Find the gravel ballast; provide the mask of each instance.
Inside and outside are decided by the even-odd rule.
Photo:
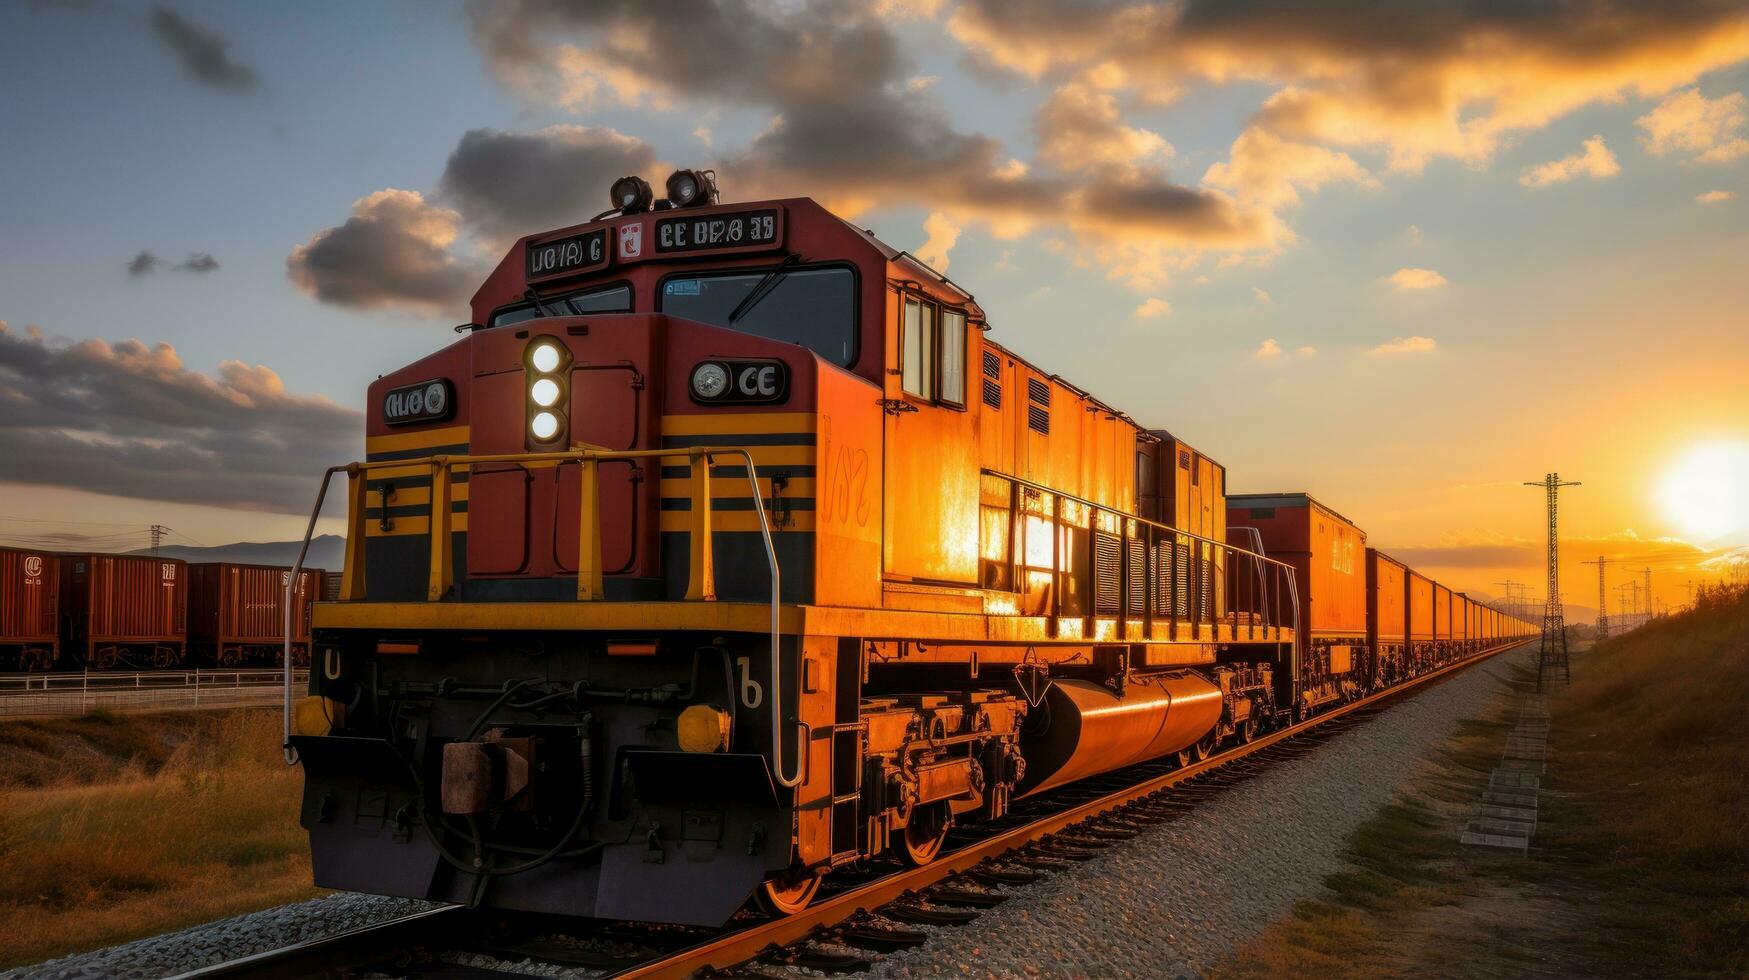
[[[1495,696],[1510,665],[1535,660],[1534,644],[1469,668],[1397,703],[1304,756],[1227,788],[1183,817],[1017,890],[1007,902],[961,927],[919,927],[933,936],[923,947],[884,958],[873,972],[881,977],[1016,976],[1180,977],[1197,975],[1229,955],[1237,944],[1291,911],[1294,902],[1324,894],[1323,878],[1342,867],[1342,854],[1353,831],[1392,799],[1396,790],[1463,719],[1478,716]]]
[[[225,919],[84,954],[73,955],[0,974],[6,980],[15,978],[83,980],[87,978],[153,978],[170,976],[298,942],[319,938],[402,916],[433,907],[431,902],[347,893],[336,894]]]
[[[882,977],[1006,976],[1194,976],[1227,957],[1237,944],[1289,912],[1295,902],[1323,894],[1325,876],[1341,868],[1343,851],[1352,832],[1392,799],[1396,790],[1463,719],[1478,716],[1501,687],[1500,680],[1512,664],[1535,660],[1533,644],[1467,669],[1343,732],[1306,755],[1228,787],[1179,818],[1016,890],[1007,901],[961,927],[906,926],[932,934],[926,946],[881,958],[873,974]],[[158,978],[431,908],[418,901],[341,893],[2,973],[0,978]],[[549,967],[535,972],[559,975],[588,972]]]

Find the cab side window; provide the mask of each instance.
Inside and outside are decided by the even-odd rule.
[[[939,308],[935,303],[907,296],[902,307],[900,353],[902,386],[905,393],[914,397],[960,408],[965,406],[967,341],[967,318],[963,311]]]

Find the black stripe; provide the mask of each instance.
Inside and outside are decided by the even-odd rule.
[[[440,455],[466,455],[469,448],[467,444],[454,444],[449,445],[384,452],[367,452],[367,461],[373,462],[412,459]]]
[[[791,446],[800,445],[811,446],[816,444],[816,433],[734,434],[703,435],[663,436],[663,448],[764,446]]]
[[[428,516],[431,508],[426,504],[414,504],[389,507],[389,515],[391,519],[395,518]],[[370,520],[381,520],[383,510],[379,507],[371,507],[366,509],[366,517]],[[467,501],[452,501],[451,513],[467,513]]]
[[[428,473],[422,476],[387,477],[367,480],[367,489],[372,494],[379,494],[383,487],[392,484],[396,491],[417,488],[429,488],[433,480]],[[451,471],[451,485],[468,483],[469,473],[464,471]]]
[[[720,497],[713,499],[713,510],[732,511],[753,511],[753,497]],[[812,511],[816,508],[814,498],[786,497],[779,498],[783,506],[792,511]],[[689,512],[691,508],[691,498],[663,497],[660,510]],[[774,504],[771,498],[763,498],[768,513],[774,509]]]
[[[775,464],[756,467],[758,477],[768,478],[774,475],[783,475],[795,478],[814,477],[816,468],[812,465],[797,465]],[[746,466],[711,466],[711,474],[713,478],[746,480]],[[663,466],[660,473],[662,479],[689,478],[691,474],[691,468],[686,466]]]

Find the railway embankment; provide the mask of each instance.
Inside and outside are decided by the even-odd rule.
[[[284,765],[279,752],[279,713],[271,708],[219,712],[99,713],[82,718],[0,722],[0,970],[311,897],[309,862],[304,834],[296,823],[302,773]],[[89,973],[118,976],[124,969]]]
[[[1326,878],[1341,871],[1350,836],[1384,807],[1464,720],[1484,714],[1504,695],[1509,675],[1529,661],[1534,651],[1524,647],[1470,668],[1397,703],[1301,757],[1219,790],[1179,818],[1014,892],[1008,901],[961,927],[918,927],[933,934],[929,943],[876,964],[875,975],[893,977],[985,976],[1179,976],[1203,973],[1226,959],[1248,938],[1324,890]]]
[[[1541,774],[1536,834],[1524,853],[1468,847],[1460,842],[1510,741],[1523,697],[1504,696],[1485,714],[1464,724],[1388,802],[1354,831],[1319,895],[1298,904],[1212,971],[1218,977],[1434,975],[1438,976],[1749,976],[1749,670],[1749,591],[1715,593],[1698,608],[1602,643],[1573,657],[1571,685],[1550,690],[1546,764]],[[1534,691],[1535,671],[1520,665],[1511,680],[1518,692]]]

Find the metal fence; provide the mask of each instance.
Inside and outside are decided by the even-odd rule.
[[[0,674],[0,718],[80,716],[96,710],[122,711],[192,710],[281,704],[283,672],[270,670],[213,670]],[[308,670],[294,670],[293,684],[307,684]]]

